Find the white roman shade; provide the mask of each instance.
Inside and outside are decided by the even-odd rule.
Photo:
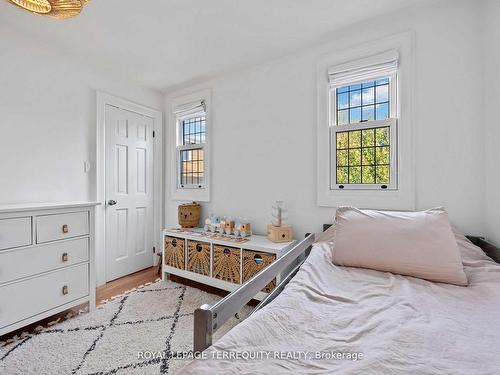
[[[331,87],[337,87],[347,85],[372,79],[379,77],[392,75],[396,73],[399,61],[399,54],[397,50],[392,50],[379,54],[354,61],[333,66],[328,69],[328,76]]]
[[[203,100],[199,101],[191,102],[176,106],[174,109],[173,113],[178,117],[182,117],[199,113],[205,113],[206,111],[206,107],[205,102],[206,101]]]

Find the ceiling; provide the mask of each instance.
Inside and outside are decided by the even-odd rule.
[[[163,92],[172,87],[199,79],[203,79],[275,58],[312,43],[331,32],[357,22],[410,6],[423,0],[180,0],[92,0],[78,17],[68,20],[55,20],[30,14],[2,0],[0,4],[0,23],[17,31],[48,41],[58,48],[103,70],[112,71],[136,83]]]

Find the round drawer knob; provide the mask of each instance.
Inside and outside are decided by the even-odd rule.
[[[231,255],[231,251],[227,248],[224,248],[223,250],[223,254],[226,256],[230,256]]]
[[[62,256],[62,260],[63,262],[67,262],[68,260],[68,253],[63,253]]]
[[[69,292],[68,286],[66,285],[65,284],[62,288],[62,293],[63,295],[67,295]]]
[[[173,239],[172,242],[171,241],[173,247],[176,247],[177,245],[177,240],[175,239]]]
[[[63,233],[67,233],[69,232],[69,228],[67,224],[64,224],[62,227],[62,231]]]
[[[197,252],[201,252],[202,251],[202,247],[201,244],[197,243],[199,244],[196,244],[196,250]]]

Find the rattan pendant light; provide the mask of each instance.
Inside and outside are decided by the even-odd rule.
[[[78,15],[82,10],[83,6],[91,0],[7,0],[10,2],[24,9],[37,14],[59,19],[64,19],[71,18]]]

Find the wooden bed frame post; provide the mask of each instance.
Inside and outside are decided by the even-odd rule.
[[[207,348],[212,345],[213,325],[213,317],[210,305],[204,304],[195,310],[194,315],[194,352],[202,352]]]

